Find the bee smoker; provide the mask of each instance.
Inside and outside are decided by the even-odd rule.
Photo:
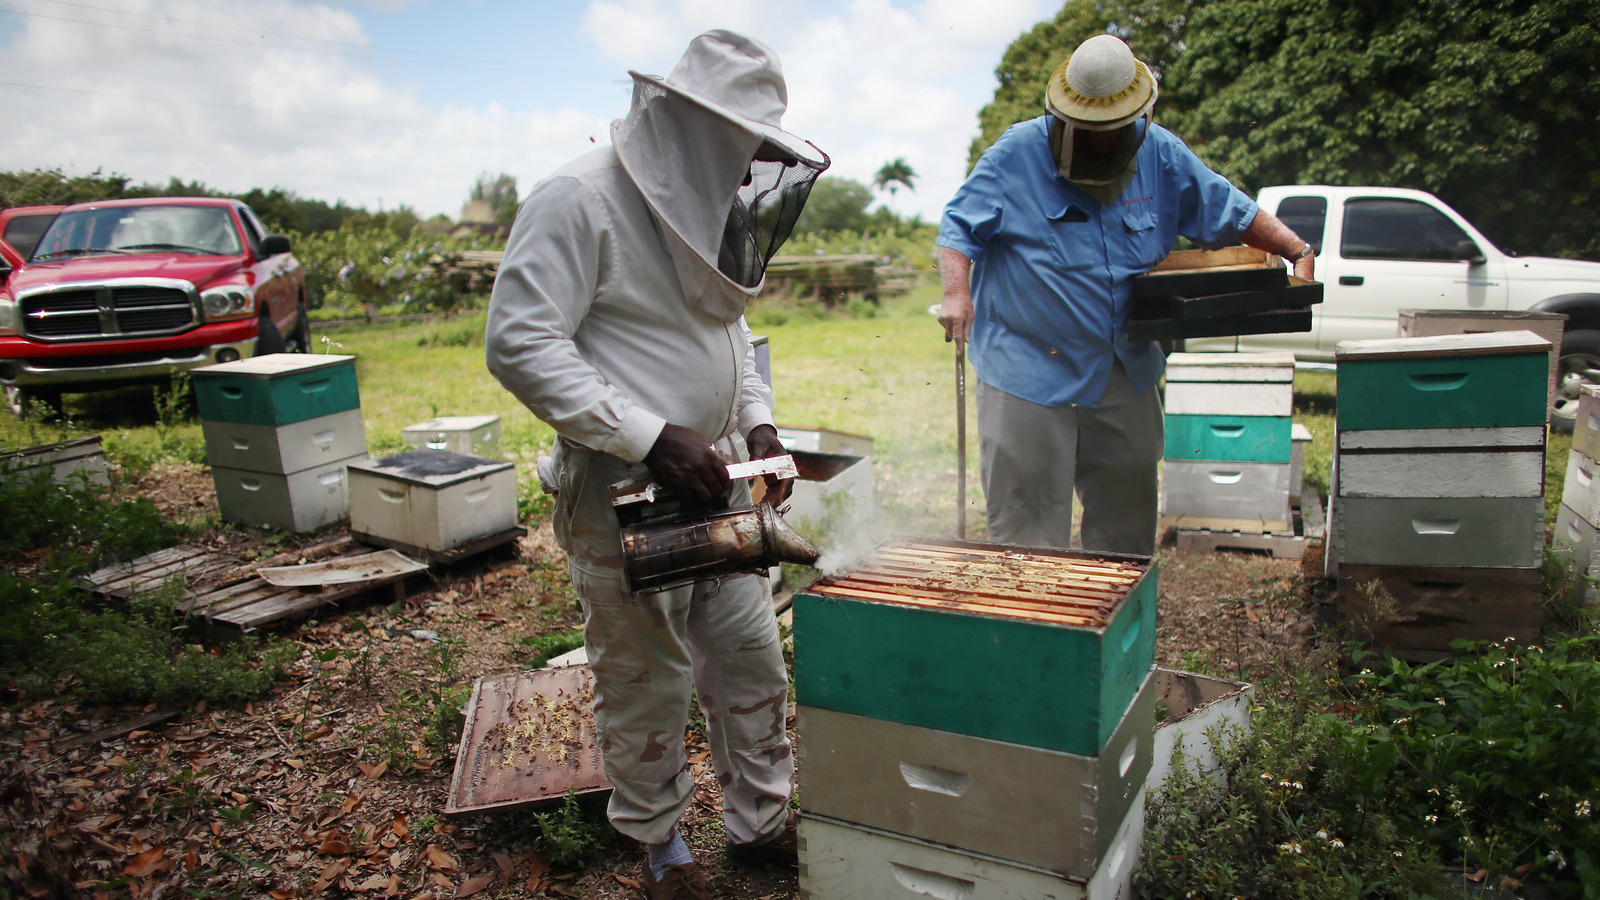
[[[657,592],[712,577],[742,573],[763,573],[781,561],[812,565],[820,552],[786,523],[775,509],[764,503],[738,509],[692,503],[678,498],[653,483],[623,482],[612,486],[612,501],[620,522],[625,577],[632,592]],[[789,478],[798,477],[792,456],[784,456],[728,465],[729,476],[736,479],[771,474]]]

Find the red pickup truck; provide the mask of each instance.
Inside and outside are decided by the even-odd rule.
[[[27,255],[0,240],[0,382],[12,412],[21,415],[34,401],[59,408],[61,395],[141,383],[165,383],[174,372],[266,353],[310,350],[303,271],[284,235],[269,234],[246,204],[226,198],[152,198],[85,203],[61,208]]]

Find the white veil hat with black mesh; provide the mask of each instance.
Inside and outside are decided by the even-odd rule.
[[[673,259],[689,302],[729,322],[742,313],[744,303],[762,288],[766,264],[792,230],[816,177],[830,164],[827,156],[817,146],[781,128],[781,118],[787,107],[787,89],[776,53],[757,40],[726,30],[713,30],[698,36],[666,77],[630,72],[636,84],[629,116],[613,125],[612,136],[619,158],[652,210],[671,234]]]

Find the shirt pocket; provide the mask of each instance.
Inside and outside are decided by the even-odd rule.
[[[1046,214],[1049,238],[1064,270],[1076,270],[1088,268],[1098,263],[1104,265],[1105,254],[1100,232],[1087,212],[1075,204],[1065,203],[1059,208]]]
[[[1126,258],[1131,269],[1139,271],[1151,269],[1166,256],[1168,248],[1162,244],[1158,227],[1158,217],[1154,210],[1147,207],[1130,210],[1123,217],[1123,238],[1125,245]]]

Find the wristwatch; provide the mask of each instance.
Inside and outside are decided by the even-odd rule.
[[[1289,258],[1292,262],[1296,262],[1313,254],[1313,247],[1308,241],[1301,251]]]

